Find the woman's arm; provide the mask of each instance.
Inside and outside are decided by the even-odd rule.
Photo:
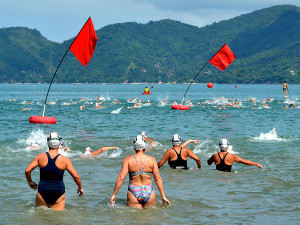
[[[169,150],[167,150],[162,158],[157,165],[158,165],[158,169],[159,168],[162,166],[163,166],[164,163],[169,159],[170,155]]]
[[[188,155],[189,157],[194,159],[196,162],[199,169],[201,169],[201,162],[198,156],[193,153],[189,148],[188,151]]]
[[[256,166],[260,168],[262,168],[264,167],[260,164],[253,162],[249,160],[247,160],[237,156],[236,154],[234,160],[234,161],[238,163],[241,163],[246,164],[252,166]]]
[[[39,155],[35,157],[33,161],[29,164],[25,171],[25,175],[29,186],[34,190],[35,190],[39,187],[38,186],[35,182],[33,182],[31,177],[31,173],[38,165],[38,159],[40,155]]]
[[[207,160],[208,165],[211,165],[214,161],[215,163],[215,159],[214,155],[216,154],[213,154],[210,159]]]
[[[128,165],[129,157],[126,157],[123,162],[121,170],[116,181],[113,193],[110,200],[110,204],[115,204],[116,196],[126,177],[128,173]]]
[[[67,161],[66,169],[70,174],[73,178],[75,183],[76,183],[78,187],[77,194],[79,194],[79,196],[80,196],[84,195],[84,191],[82,186],[80,177],[76,170],[75,169],[70,159],[69,159],[65,157]]]
[[[187,140],[183,145],[182,143],[181,147],[184,148],[190,143],[194,143],[197,144],[200,142],[198,140],[194,140],[191,139]]]
[[[119,149],[119,147],[103,147],[101,148],[96,151],[92,152],[93,155],[98,155],[103,152],[108,150],[115,149]]]
[[[163,184],[159,171],[157,163],[155,158],[153,158],[154,163],[153,164],[153,176],[158,189],[160,193],[162,198],[163,204],[168,203],[166,204],[171,204],[169,200],[166,197],[164,193]]]

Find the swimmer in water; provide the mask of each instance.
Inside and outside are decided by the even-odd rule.
[[[254,105],[256,105],[255,99],[253,99],[249,97],[249,99],[252,103],[253,102]]]
[[[219,143],[220,152],[218,153],[214,153],[208,161],[207,160],[208,165],[212,165],[212,163],[215,163],[216,167],[217,170],[225,172],[231,172],[231,169],[234,162],[241,163],[253,166],[256,166],[260,168],[262,168],[264,167],[260,164],[241,158],[238,156],[234,154],[228,152],[229,146],[230,146],[228,140],[226,139],[221,139]]]
[[[121,102],[120,101],[116,99],[117,100],[115,100],[111,102],[115,104],[116,103],[121,104]]]
[[[181,138],[178,134],[174,134],[172,140],[173,148],[168,149],[165,153],[161,160],[159,161],[158,166],[159,168],[163,166],[163,165],[168,159],[168,163],[171,168],[178,169],[188,169],[187,164],[187,158],[189,157],[195,160],[199,169],[201,168],[201,162],[198,156],[193,153],[190,149],[189,149],[185,147],[189,144],[187,143],[194,142],[195,144],[194,140],[187,141],[182,147],[181,142]],[[200,143],[196,140],[197,142],[195,143]]]
[[[146,155],[145,151],[147,144],[145,140],[142,135],[138,135],[133,142],[135,153],[134,155],[126,157],[123,161],[122,167],[115,184],[115,187],[112,195],[110,201],[111,204],[114,205],[116,200],[116,196],[124,181],[129,172],[129,182],[127,196],[127,205],[131,207],[142,208],[149,206],[155,206],[156,202],[155,195],[155,191],[152,184],[151,179],[151,174],[152,174],[158,189],[161,195],[163,204],[171,204],[169,200],[166,197],[164,192],[162,179],[160,175],[156,160],[154,157]]]
[[[37,141],[32,141],[30,147],[29,145],[30,150],[41,150],[42,148],[43,147],[36,142]]]
[[[73,178],[78,187],[77,192],[81,197],[84,193],[82,186],[80,177],[73,166],[69,158],[63,156],[58,153],[58,149],[60,144],[61,139],[56,132],[51,132],[47,137],[47,143],[49,148],[48,152],[38,154],[32,162],[28,166],[25,171],[26,178],[29,186],[34,190],[38,189],[35,202],[37,206],[46,206],[55,210],[64,210],[65,206],[65,185],[63,179],[64,171],[67,170]],[[31,173],[36,167],[40,167],[40,180],[39,185],[32,181],[31,177]]]
[[[87,147],[84,152],[83,154],[86,155],[98,155],[103,152],[108,150],[115,149],[119,149],[119,147],[103,147],[95,151],[91,151],[93,150],[89,147]]]
[[[144,130],[141,134],[144,138],[149,146],[149,147],[153,147],[157,146],[157,143],[148,137],[146,132]]]

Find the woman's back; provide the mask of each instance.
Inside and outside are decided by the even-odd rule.
[[[60,155],[56,158],[55,165],[59,170],[66,170],[67,166],[67,162],[68,158],[64,156]],[[49,161],[47,155],[47,153],[41,153],[38,158],[38,165],[41,169],[42,168],[46,167]],[[54,159],[58,154],[58,152],[50,151],[48,153],[51,159]]]
[[[154,163],[152,157],[144,154],[137,154],[133,156],[130,156],[130,158],[128,162],[128,170],[130,178],[130,180],[132,184],[144,186],[145,185],[151,184],[151,175],[153,171],[153,165]]]
[[[170,153],[170,159],[171,161],[175,161],[178,157],[178,154],[182,156],[180,157],[184,160],[187,160],[188,154],[188,150],[190,149],[179,147],[174,147],[171,149],[169,149]],[[175,151],[176,149],[176,153]]]

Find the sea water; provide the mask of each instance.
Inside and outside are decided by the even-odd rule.
[[[0,84],[0,106],[1,114],[0,131],[0,172],[1,176],[0,189],[0,224],[298,224],[300,217],[300,177],[299,173],[300,151],[300,99],[300,85],[289,85],[290,96],[284,99],[282,95],[282,85],[215,85],[210,89],[204,84],[193,84],[185,97],[194,104],[189,111],[171,110],[171,104],[175,101],[180,104],[188,84],[57,84],[53,84],[48,99],[45,115],[57,117],[57,124],[32,124],[27,121],[30,116],[42,115],[45,98],[48,88],[48,84]],[[134,154],[132,144],[134,137],[145,130],[149,137],[158,142],[157,146],[146,152],[159,161],[167,149],[171,147],[172,134],[178,133],[184,141],[190,139],[198,139],[200,143],[187,146],[201,159],[202,169],[198,170],[194,159],[188,159],[189,170],[185,171],[169,169],[167,163],[159,170],[163,180],[165,194],[173,205],[163,206],[160,195],[155,183],[157,206],[142,210],[126,207],[127,178],[117,195],[116,206],[110,206],[109,201],[124,157]],[[59,213],[45,207],[36,208],[34,204],[36,192],[28,187],[24,173],[25,169],[37,154],[47,151],[46,135],[55,130],[63,139],[63,143],[73,151],[66,153],[81,177],[85,195],[79,198],[76,193],[77,187],[66,170],[64,177],[66,188],[66,209]],[[221,138],[227,138],[233,147],[233,152],[243,158],[262,164],[264,169],[235,163],[230,174],[216,171],[214,165],[208,166],[207,161],[213,153],[218,151],[217,144]],[[83,157],[82,153],[87,146],[95,150],[105,146],[119,146],[118,150],[110,150],[93,157]],[[32,172],[32,180],[39,183],[39,168]],[[38,151],[29,148],[33,140],[43,147]],[[151,95],[142,95],[145,86],[151,87]],[[295,103],[298,108],[285,109],[291,102]],[[94,104],[104,101],[103,108],[97,109]],[[133,108],[134,103],[141,101],[141,108]],[[238,107],[223,106],[234,101]],[[270,106],[265,106],[263,100],[268,98],[273,98],[266,102]],[[113,102],[117,99],[121,104]],[[255,105],[249,98],[254,99]],[[87,106],[81,110],[82,105]],[[149,100],[150,104],[145,104]]]

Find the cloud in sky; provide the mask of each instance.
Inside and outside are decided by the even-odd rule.
[[[208,1],[194,0],[97,0],[86,0],[84,1],[74,0],[1,0],[0,15],[0,28],[5,27],[22,26],[37,29],[47,38],[52,41],[60,42],[75,37],[89,16],[91,16],[96,30],[108,25],[117,23],[130,22],[146,23],[151,20],[155,21],[163,19],[170,19],[180,21],[184,23],[201,27],[211,23],[229,19],[240,15],[271,6],[285,4],[300,6],[300,0],[243,0],[242,2],[239,0],[212,0]]]

